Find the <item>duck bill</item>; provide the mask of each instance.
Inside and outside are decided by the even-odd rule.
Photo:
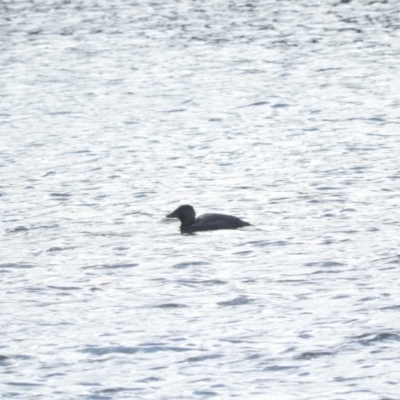
[[[177,213],[176,215],[176,211],[175,211],[171,213],[166,216],[166,218],[178,218]]]

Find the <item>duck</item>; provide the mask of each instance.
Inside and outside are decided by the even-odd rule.
[[[235,229],[252,225],[249,223],[244,221],[237,217],[223,214],[209,213],[201,215],[196,218],[196,213],[192,205],[181,205],[171,213],[166,216],[168,218],[176,218],[180,220],[181,224],[180,229],[182,233],[191,233],[195,232],[225,229]]]

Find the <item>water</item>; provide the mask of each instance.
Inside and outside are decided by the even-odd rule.
[[[240,1],[5,1],[0,3],[0,165],[1,227],[0,392],[2,398],[54,399],[187,399],[191,398],[368,399],[398,399],[400,358],[399,220],[400,20],[397,1],[287,1],[278,0]],[[213,231],[190,236],[179,234],[178,222],[163,217],[183,203],[192,204],[199,213],[216,212],[237,215],[255,226],[235,231]]]

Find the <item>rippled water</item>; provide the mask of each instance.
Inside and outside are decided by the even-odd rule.
[[[400,17],[397,1],[347,0],[113,1],[25,1],[3,0],[0,4],[0,192],[2,223],[0,249],[1,294],[0,389],[1,398],[58,399],[156,399],[226,398],[277,399],[398,399],[400,358],[399,212],[400,155]],[[180,235],[177,220],[165,220],[164,216],[182,203],[192,204],[199,213],[218,212],[236,215],[255,225],[241,230]]]

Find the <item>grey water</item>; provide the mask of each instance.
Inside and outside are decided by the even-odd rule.
[[[398,0],[29,0],[1,0],[0,9],[0,397],[28,399],[330,399],[400,399],[400,384],[400,17]],[[192,204],[199,214],[211,212],[235,215],[253,224],[249,228],[180,235],[178,221],[164,218],[180,204]]]

